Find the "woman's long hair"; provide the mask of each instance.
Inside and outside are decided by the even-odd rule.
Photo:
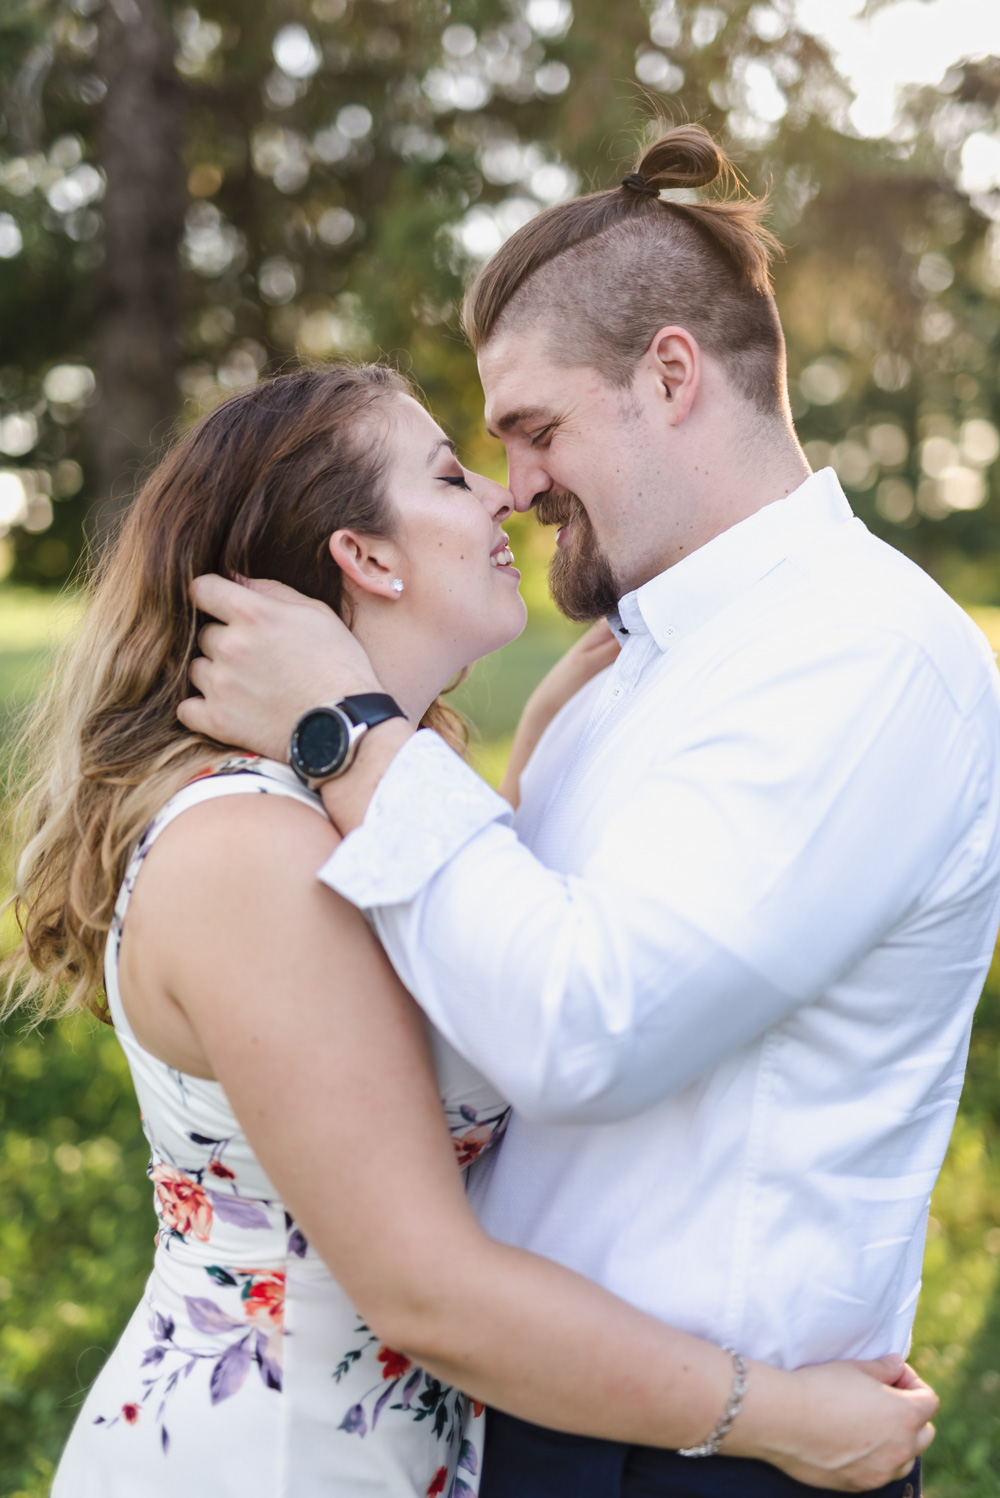
[[[103,951],[119,888],[132,849],[156,811],[195,773],[233,751],[187,730],[176,719],[177,704],[190,693],[187,670],[197,647],[199,620],[188,596],[192,578],[204,572],[274,578],[344,613],[343,579],[328,550],[329,536],[342,527],[381,537],[391,534],[394,518],[385,490],[387,407],[411,389],[401,375],[383,366],[303,368],[236,395],[201,419],[168,453],[137,495],[116,543],[97,568],[86,616],[38,699],[23,734],[19,759],[30,765],[19,785],[14,825],[19,857],[12,903],[22,939],[0,968],[8,991],[0,996],[0,1015],[31,1003],[38,1018],[83,1008],[107,1019],[102,989]],[[463,720],[438,699],[423,721],[464,749]]]

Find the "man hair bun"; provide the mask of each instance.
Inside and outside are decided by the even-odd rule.
[[[633,170],[634,174],[644,179],[652,190],[695,188],[732,176],[732,168],[718,145],[703,127],[696,125],[680,125],[666,130],[644,148]]]
[[[771,298],[770,261],[781,247],[762,221],[768,198],[751,195],[723,149],[701,125],[660,123],[639,152],[634,166],[615,185],[549,206],[514,233],[481,269],[463,303],[463,326],[475,351],[482,349],[511,309],[527,306],[528,287],[544,267],[573,251],[577,259],[565,268],[570,279],[592,251],[610,284],[618,285],[619,319],[628,324],[639,288],[620,285],[612,263],[602,259],[601,245],[615,243],[612,261],[623,245],[641,239],[648,253],[646,270],[654,279],[660,274],[653,266],[672,262],[676,276],[685,277],[692,295],[710,277],[733,320],[742,307],[754,328],[745,336],[768,350],[764,362],[768,369],[762,401],[774,403],[774,363],[781,332]],[[535,283],[551,297],[554,283],[551,275]],[[594,282],[589,294],[596,303],[607,299]],[[639,356],[629,347],[625,368],[631,370]],[[575,321],[583,316],[585,297],[574,314]],[[708,186],[703,199],[690,190]],[[675,196],[660,198],[672,189]]]

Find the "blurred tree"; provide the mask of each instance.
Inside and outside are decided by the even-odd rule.
[[[253,7],[221,0],[9,0],[0,20],[0,77],[6,133],[0,141],[0,453],[0,529],[9,526],[20,577],[59,580],[74,561],[87,512],[127,502],[139,468],[174,423],[288,361],[386,353],[404,358],[474,461],[498,461],[481,428],[476,374],[457,327],[456,306],[467,270],[540,206],[587,184],[614,181],[640,122],[653,111],[702,120],[730,141],[753,188],[772,187],[775,226],[791,247],[776,281],[787,328],[796,415],[814,463],[833,461],[865,519],[944,578],[982,598],[1000,596],[1000,508],[988,480],[998,441],[993,387],[1000,290],[1000,196],[977,164],[996,142],[998,65],[989,61],[954,69],[939,88],[915,92],[889,140],[859,141],[847,125],[848,92],[820,43],[795,27],[793,0],[626,0],[613,11],[594,0],[265,0]]]
[[[172,419],[178,405],[177,373],[181,295],[180,249],[187,196],[181,156],[184,142],[183,94],[174,64],[176,41],[158,0],[110,0],[99,11],[97,64],[105,89],[98,146],[106,187],[103,203],[103,261],[100,269],[94,336],[100,378],[90,424],[94,444],[99,536],[112,531],[119,508],[129,503],[130,485],[115,486],[146,453],[160,423]]]

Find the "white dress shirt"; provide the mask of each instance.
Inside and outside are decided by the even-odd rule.
[[[666,1321],[780,1366],[906,1350],[918,1291],[927,1210],[958,1105],[971,1022],[1000,919],[1000,691],[988,645],[963,613],[925,574],[854,519],[832,470],[824,470],[621,600],[619,661],[583,690],[551,724],[524,774],[515,833],[508,806],[430,732],[417,733],[385,774],[363,825],[342,842],[320,877],[372,916],[390,957],[436,1027],[515,1104],[504,1149],[476,1186],[478,1211],[491,1234],[569,1265]]]

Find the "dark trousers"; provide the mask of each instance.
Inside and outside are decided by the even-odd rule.
[[[833,1491],[802,1485],[767,1463],[721,1455],[705,1459],[681,1457],[675,1452],[559,1433],[490,1410],[488,1418],[480,1498],[825,1498],[833,1498]],[[920,1463],[907,1478],[871,1492],[870,1498],[920,1498]]]

